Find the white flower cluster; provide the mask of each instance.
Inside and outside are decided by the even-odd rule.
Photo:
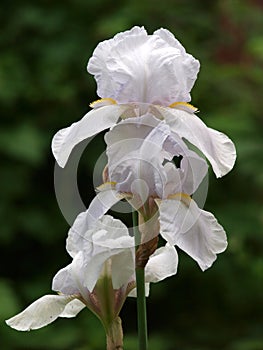
[[[157,282],[177,273],[178,258],[175,246],[183,250],[197,262],[202,270],[209,268],[216,259],[216,255],[226,250],[227,242],[225,231],[212,214],[199,208],[192,196],[208,172],[207,162],[189,147],[189,142],[204,155],[210,163],[216,176],[220,177],[228,173],[233,167],[236,157],[235,147],[227,136],[206,126],[194,113],[198,110],[189,104],[191,91],[199,70],[199,62],[189,54],[168,30],[161,29],[148,36],[144,28],[135,27],[97,45],[88,65],[88,71],[95,76],[98,87],[97,93],[101,99],[91,104],[92,109],[81,120],[58,132],[52,142],[53,153],[59,165],[64,167],[73,148],[83,140],[109,128],[105,136],[108,161],[104,176],[105,180],[86,212],[79,214],[69,232],[66,249],[72,258],[72,263],[58,272],[54,278],[52,288],[59,295],[47,295],[37,300],[21,313],[8,320],[7,325],[19,330],[37,329],[51,323],[58,317],[73,317],[86,305],[98,316],[107,328],[107,322],[117,317],[127,296],[136,294],[134,238],[129,235],[128,228],[120,221],[106,214],[113,205],[124,198],[139,212],[142,243],[147,243],[160,234],[166,242],[165,246],[159,248],[147,258],[145,269],[147,287],[150,282]],[[173,163],[174,156],[180,160],[179,166]],[[105,306],[105,300],[109,300],[109,305]]]

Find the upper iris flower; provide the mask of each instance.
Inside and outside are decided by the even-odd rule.
[[[165,121],[174,132],[194,145],[204,154],[211,164],[217,177],[221,177],[230,171],[234,164],[236,156],[235,148],[231,140],[222,133],[207,127],[194,113],[198,110],[187,102],[191,101],[190,92],[197,77],[200,65],[198,60],[186,52],[184,48],[180,43],[168,30],[160,29],[149,35],[143,27],[135,27],[130,30],[116,35],[111,39],[102,42],[98,45],[88,63],[87,71],[94,75],[98,86],[97,92],[101,99],[90,104],[93,110],[89,112],[79,121],[66,128],[59,131],[53,138],[52,147],[54,155],[59,165],[64,167],[73,148],[81,141],[115,125],[120,118],[138,117],[148,112],[157,118]]]
[[[20,331],[27,331],[40,328],[49,324],[59,317],[74,317],[86,306],[100,318],[107,332],[116,320],[127,295],[132,292],[136,285],[134,273],[135,264],[134,247],[134,240],[129,235],[128,229],[122,222],[107,215],[103,216],[97,221],[90,221],[87,212],[79,214],[69,232],[66,249],[73,259],[69,265],[59,271],[53,279],[52,288],[59,295],[46,295],[35,301],[22,312],[6,321],[9,326]],[[157,282],[176,273],[177,267],[177,253],[173,247],[168,244],[159,249],[151,257],[146,267],[146,282]]]
[[[171,131],[166,123],[157,119],[149,113],[143,116],[122,121],[112,128],[105,136],[107,147],[108,164],[104,176],[105,183],[99,187],[100,191],[91,203],[86,214],[90,221],[96,220],[109,210],[115,203],[124,198],[128,200],[139,213],[139,228],[142,235],[142,242],[149,242],[160,234],[170,245],[175,245],[182,249],[197,262],[202,270],[209,268],[215,260],[218,253],[223,252],[227,246],[227,241],[225,231],[212,214],[199,208],[191,196],[198,188],[207,173],[208,168],[205,160],[201,158],[194,152],[188,149],[179,136]],[[175,155],[180,159],[180,167],[175,166],[171,161]]]

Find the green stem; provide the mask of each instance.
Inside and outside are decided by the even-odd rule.
[[[147,345],[148,342],[147,327],[146,300],[145,293],[145,273],[144,268],[136,267],[136,278],[137,300],[137,313],[138,331],[138,335],[139,345],[138,350],[147,350],[148,346]],[[135,240],[136,250],[141,242],[141,236],[138,227],[138,215],[136,211],[133,211],[132,215],[133,217],[133,227]]]

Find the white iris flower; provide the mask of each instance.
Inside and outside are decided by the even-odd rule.
[[[43,327],[54,321],[59,317],[73,318],[86,306],[100,318],[106,329],[118,315],[128,294],[134,295],[134,289],[136,285],[134,273],[135,269],[134,241],[129,235],[127,227],[119,220],[114,219],[110,216],[105,215],[95,223],[91,224],[86,213],[80,213],[69,232],[67,243],[67,250],[73,259],[72,263],[59,271],[53,279],[52,288],[59,295],[46,295],[35,301],[20,313],[6,321],[9,326],[20,331],[27,331]],[[147,287],[150,282],[157,282],[176,273],[177,269],[177,254],[174,248],[168,244],[159,249],[151,257],[146,267],[146,277]]]
[[[89,61],[87,70],[94,75],[98,86],[97,92],[101,99],[91,104],[93,110],[89,112],[79,121],[66,128],[59,131],[53,138],[52,147],[55,158],[60,166],[64,167],[72,150],[79,142],[115,125],[121,117],[121,119],[140,116],[149,112],[157,118],[165,121],[171,130],[194,145],[207,157],[217,177],[221,177],[230,171],[234,164],[236,157],[235,147],[230,139],[222,133],[207,127],[194,113],[198,110],[187,102],[191,101],[190,92],[197,77],[200,65],[198,60],[186,52],[184,48],[180,43],[168,30],[160,29],[149,35],[143,27],[135,27],[130,30],[116,35],[112,39],[101,42],[97,47]]]
[[[159,234],[171,245],[175,245],[182,249],[197,262],[202,270],[209,268],[215,260],[217,254],[223,252],[227,246],[227,241],[225,231],[212,214],[199,208],[191,196],[197,189],[207,173],[208,167],[205,160],[192,151],[188,150],[186,146],[179,136],[172,132],[164,121],[161,121],[149,114],[140,117],[124,120],[112,128],[105,136],[107,147],[108,162],[107,171],[107,182],[99,187],[100,193],[93,199],[87,212],[90,220],[96,220],[109,210],[113,205],[123,198],[127,198],[139,212],[145,223],[149,227],[146,240],[149,240]],[[181,156],[180,167],[176,167],[170,160],[175,156]]]

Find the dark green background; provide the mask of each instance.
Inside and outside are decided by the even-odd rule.
[[[97,43],[135,25],[144,25],[150,33],[161,27],[168,28],[201,63],[201,71],[192,93],[192,103],[200,109],[200,116],[209,126],[227,133],[237,145],[238,160],[233,171],[225,178],[217,180],[211,172],[208,199],[205,208],[215,214],[228,233],[229,247],[218,259],[212,268],[203,274],[193,260],[181,252],[178,275],[152,287],[148,307],[150,350],[263,350],[263,206],[262,138],[263,120],[263,1],[158,0],[146,1],[66,0],[62,1],[40,0],[2,0],[0,7],[1,15],[0,94],[1,116],[0,143],[1,164],[0,241],[1,245],[0,312],[0,341],[2,350],[99,350],[104,348],[104,332],[98,321],[87,309],[72,320],[61,319],[46,328],[28,333],[14,331],[4,324],[4,319],[9,318],[40,296],[49,293],[53,275],[70,261],[64,247],[68,226],[57,205],[53,185],[53,173],[54,161],[50,149],[51,138],[57,130],[81,118],[89,109],[88,104],[97,98],[95,81],[86,72],[86,63]],[[103,138],[100,134],[91,145],[82,160],[79,175],[80,188],[87,205],[95,193],[92,186],[92,170],[98,156],[104,149]],[[129,299],[122,311],[126,350],[137,349],[135,300]]]

